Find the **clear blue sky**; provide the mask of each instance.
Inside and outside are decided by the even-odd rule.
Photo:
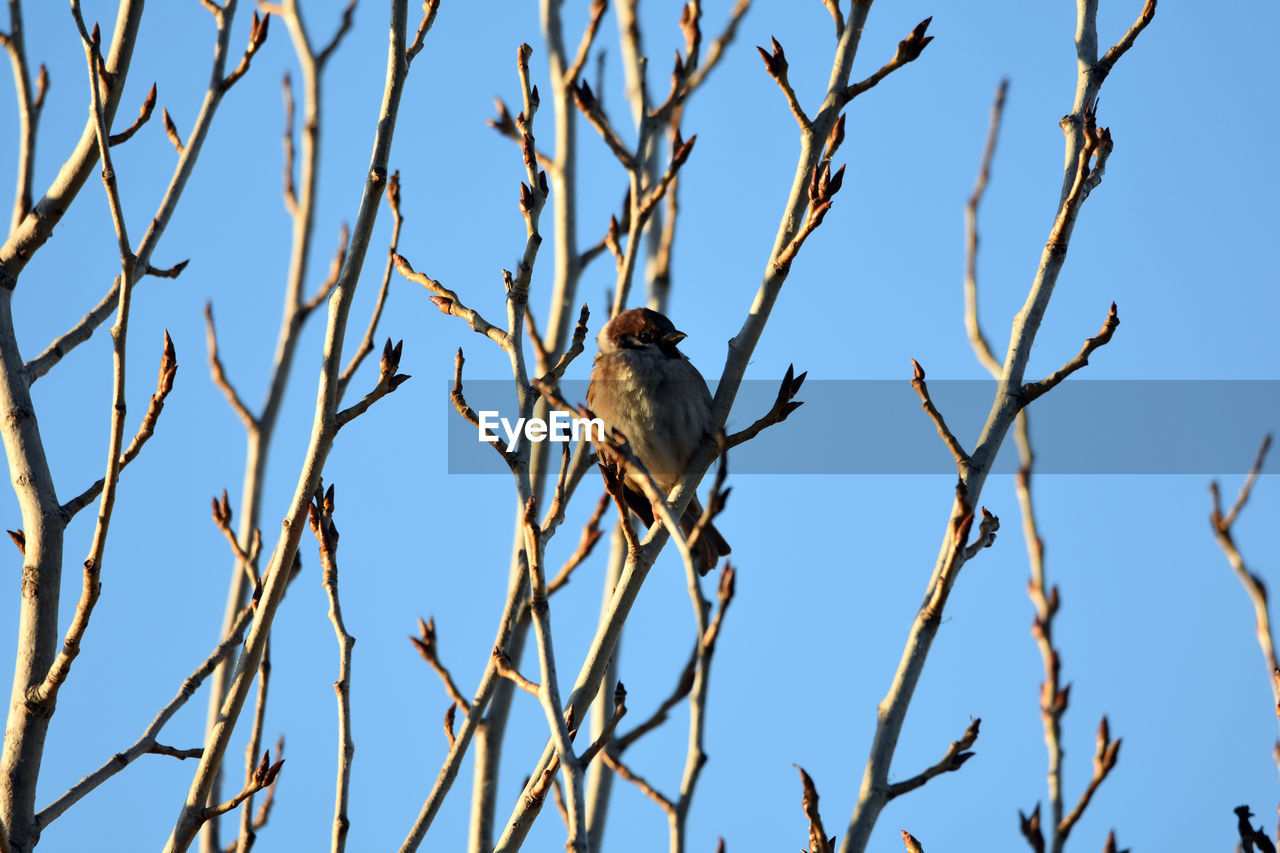
[[[1070,110],[1075,75],[1074,4],[885,2],[872,8],[853,76],[870,74],[920,19],[935,14],[925,55],[853,103],[840,159],[849,169],[835,207],[796,263],[747,375],[776,381],[789,363],[825,379],[909,380],[911,356],[937,378],[982,379],[961,326],[962,208],[974,178],[996,82],[1011,79],[1005,124],[982,217],[982,321],[1001,353],[1050,227],[1063,164],[1059,118]],[[227,370],[253,407],[261,400],[275,342],[288,250],[288,219],[280,200],[280,75],[295,64],[284,26],[275,27],[248,76],[227,97],[182,205],[153,262],[192,261],[179,281],[148,280],[137,290],[130,340],[130,424],[144,411],[167,327],[182,365],[155,438],[124,476],[103,572],[103,595],[51,728],[38,800],[43,805],[135,738],[217,640],[231,556],[208,516],[209,497],[241,485],[243,430],[207,376],[201,306],[213,300]],[[1277,229],[1276,68],[1254,37],[1280,25],[1273,3],[1168,4],[1104,84],[1100,117],[1116,139],[1106,178],[1086,203],[1030,366],[1044,374],[1074,354],[1116,300],[1123,325],[1081,379],[1280,379],[1275,329],[1280,297],[1270,251]],[[1274,712],[1246,598],[1209,534],[1207,473],[1190,475],[1053,475],[1034,484],[1051,579],[1063,588],[1057,638],[1072,698],[1064,725],[1067,803],[1085,786],[1099,715],[1124,742],[1119,764],[1074,832],[1072,849],[1099,850],[1110,828],[1139,850],[1231,850],[1235,806],[1248,802],[1267,824],[1277,799]],[[732,543],[740,581],[712,669],[706,766],[691,814],[690,850],[797,849],[807,837],[794,761],[817,781],[828,832],[842,831],[855,799],[876,714],[937,553],[955,477],[940,475],[739,475],[721,528]],[[406,640],[418,615],[435,615],[443,656],[468,694],[484,667],[505,588],[513,501],[507,478],[446,474],[444,393],[459,344],[475,380],[508,375],[496,347],[435,310],[417,286],[395,278],[380,334],[406,339],[401,369],[415,378],[342,433],[325,473],[337,485],[344,612],[355,637],[352,850],[392,850],[403,839],[444,755],[444,691]],[[891,851],[906,828],[932,850],[1024,850],[1015,814],[1044,799],[1044,753],[1037,703],[1041,664],[1029,633],[1028,572],[1011,477],[994,476],[982,501],[1005,522],[996,545],[964,568],[908,718],[891,775],[901,780],[935,761],[974,715],[984,719],[973,761],[886,807],[871,845]],[[756,291],[795,164],[797,128],[752,46],[781,40],[801,102],[812,109],[825,85],[834,38],[823,4],[756,3],[722,65],[686,110],[685,133],[699,138],[683,177],[671,313],[697,366],[714,377]],[[535,3],[445,3],[405,93],[391,161],[404,182],[403,253],[492,319],[501,316],[501,276],[524,246],[516,185],[524,173],[515,147],[484,126],[494,94],[516,100],[515,46],[533,43],[536,81],[546,85]],[[289,739],[276,808],[258,850],[319,850],[328,840],[335,758],[335,649],[312,543],[304,539],[304,568],[277,617],[266,740]],[[314,283],[323,276],[341,224],[355,215],[384,76],[386,7],[366,0],[328,72]],[[95,180],[24,275],[14,302],[24,355],[33,356],[97,302],[118,267],[104,196]],[[106,784],[46,830],[41,850],[154,849],[166,839],[195,765],[149,755]],[[39,417],[63,499],[102,475],[110,388],[109,340],[100,332],[34,387]],[[185,138],[206,83],[214,33],[208,13],[192,1],[150,7],[117,123],[130,122],[152,81]],[[651,574],[624,637],[620,669],[637,719],[670,691],[693,637],[682,568],[668,553]],[[88,100],[83,57],[66,4],[27,3],[28,53],[53,74],[36,164],[38,189],[46,185],[83,125]],[[289,500],[310,427],[322,320],[304,337],[272,456],[263,526],[269,542]],[[176,159],[156,119],[114,155],[132,235],[142,234]],[[551,605],[562,669],[573,672],[595,624],[602,554]],[[591,128],[581,125],[583,244],[601,234],[626,182]],[[545,720],[531,696],[517,695],[499,795],[502,822],[545,740]],[[607,834],[611,850],[665,850],[665,819],[635,789],[619,784]],[[1254,570],[1275,579],[1280,482],[1264,476],[1236,534]],[[686,720],[679,714],[627,754],[633,766],[667,793],[679,788]],[[663,0],[644,9],[655,89],[665,87],[680,4]],[[462,849],[470,788],[470,761],[424,850]],[[71,618],[93,513],[86,510],[69,530],[62,618]],[[803,407],[769,441],[827,442],[840,455],[842,424],[810,420]],[[368,315],[390,226],[384,209],[356,299],[353,329]],[[202,692],[160,737],[181,748],[199,745],[206,710]],[[0,621],[0,660],[12,659],[20,560],[13,551]],[[1179,448],[1159,410],[1101,426]],[[613,15],[600,30],[608,49],[605,105],[625,124]],[[1100,42],[1114,43],[1142,5],[1108,0],[1100,13]],[[581,287],[599,317],[613,276],[605,260],[590,267]],[[0,163],[14,163],[13,94],[0,86]],[[1237,441],[1224,488],[1233,496],[1262,432]],[[526,849],[560,849],[564,831],[548,808]],[[306,4],[314,41],[336,27],[339,4]],[[535,270],[533,304],[543,310],[551,276],[550,240]],[[111,25],[114,4],[86,1],[85,17]],[[577,543],[573,520],[551,548],[556,562]],[[706,3],[706,31],[714,34],[731,3]],[[20,525],[12,494],[3,490],[0,527]],[[576,34],[586,12],[569,3],[567,31]],[[0,199],[12,199],[12,166],[3,166]],[[248,35],[245,9],[232,41],[238,52]],[[374,383],[372,365],[353,382],[352,394]],[[534,131],[551,148],[549,110]],[[590,482],[576,510],[584,515],[598,490]],[[735,409],[732,424],[748,424],[758,412]],[[245,725],[228,754],[239,765]],[[1215,412],[1227,436],[1235,415]],[[920,453],[939,452],[925,430]]]

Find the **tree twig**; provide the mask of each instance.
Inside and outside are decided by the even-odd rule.
[[[96,770],[86,776],[70,789],[36,814],[36,826],[42,830],[85,796],[142,755],[150,753],[161,730],[195,693],[220,662],[230,655],[240,643],[242,635],[252,616],[252,608],[246,607],[239,612],[232,631],[196,669],[184,681],[177,693],[160,711],[140,737],[127,749],[113,755]]]
[[[439,651],[436,639],[436,632],[433,617],[424,622],[419,616],[418,622],[420,635],[416,637],[410,635],[409,639],[419,653],[438,675],[455,706],[466,712],[470,710],[470,704],[463,696],[453,679],[448,669],[439,658]]]
[[[917,59],[934,37],[924,35],[933,17],[929,17],[920,22],[907,37],[900,41],[893,57],[884,65],[869,77],[848,87],[843,95],[847,101],[872,88],[892,72]]]
[[[977,224],[978,209],[987,188],[997,140],[1002,123],[1004,105],[1009,81],[1005,79],[998,85],[992,107],[989,130],[975,184],[965,209],[965,233],[966,241],[964,286],[965,306],[965,324],[968,338],[978,360],[993,375],[998,376],[1002,366],[993,353],[980,327],[977,308],[977,255],[979,242]]]
[[[386,262],[376,301],[364,336],[341,375],[339,380],[340,396],[344,393],[353,375],[363,361],[374,349],[373,341],[385,304],[389,289],[389,283],[393,266],[393,258],[397,250],[403,219],[400,207],[400,183],[398,169],[388,180],[386,195],[389,209],[392,215],[392,234]]]
[[[227,377],[220,358],[212,311],[211,302],[206,302],[204,314],[206,322],[206,336],[209,362],[212,378],[215,384],[223,393],[232,409],[249,430],[256,429],[259,423],[258,418],[254,416]]]
[[[936,763],[915,776],[890,786],[889,797],[892,799],[922,786],[938,775],[959,770],[975,753],[968,751],[977,740],[981,719],[974,718],[960,739],[952,742],[943,757]]]
[[[322,568],[322,581],[329,604],[329,615],[339,648],[339,675],[334,684],[338,707],[338,764],[331,849],[335,853],[344,852],[350,825],[348,809],[352,765],[356,747],[352,736],[350,692],[352,649],[356,640],[346,629],[342,614],[338,591],[337,551],[339,535],[333,520],[334,504],[334,487],[332,483],[323,495],[318,488],[312,502],[309,517],[310,526],[318,541]]]
[[[1270,622],[1269,605],[1266,586],[1261,577],[1249,571],[1235,541],[1233,526],[1251,496],[1253,487],[1262,469],[1273,438],[1268,434],[1261,442],[1254,461],[1236,499],[1226,513],[1223,513],[1219,484],[1215,481],[1210,483],[1212,506],[1210,522],[1215,538],[1244,589],[1254,609],[1256,638],[1267,667],[1278,719],[1280,719],[1280,664],[1277,659]]]
[[[177,368],[176,352],[166,329],[156,392],[151,396],[147,410],[131,442],[121,455],[119,465],[120,472],[137,457],[146,443],[153,435],[168,394],[172,390]],[[83,492],[63,505],[62,510],[68,520],[94,500],[102,491],[106,481],[102,477]]]

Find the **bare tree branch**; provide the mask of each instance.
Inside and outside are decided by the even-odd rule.
[[[892,799],[922,786],[938,775],[959,770],[967,760],[973,756],[973,752],[968,751],[977,740],[981,718],[974,718],[960,739],[952,742],[942,759],[919,774],[890,786],[889,797]]]
[[[138,118],[127,128],[119,133],[113,134],[109,137],[109,145],[114,146],[127,141],[150,119],[157,101],[157,88],[154,82],[141,107]]]
[[[781,422],[802,405],[802,401],[795,401],[794,397],[799,391],[807,375],[807,371],[796,376],[794,372],[794,365],[789,365],[780,386],[773,405],[768,412],[748,427],[729,436],[726,441],[726,448],[732,448],[752,439],[765,429]]]
[[[264,590],[219,715],[206,738],[206,750],[165,850],[170,853],[187,850],[203,820],[204,810],[234,725],[242,708],[263,652],[274,616],[283,597],[301,534],[301,527],[325,461],[336,436],[337,389],[345,330],[359,271],[365,258],[387,173],[387,164],[401,95],[408,69],[405,53],[406,1],[392,2],[388,71],[371,160],[358,213],[354,220],[348,260],[331,299],[313,431],[281,538],[265,573]]]
[[[848,87],[843,94],[846,102],[872,88],[892,72],[917,59],[934,37],[924,35],[933,17],[929,17],[916,26],[911,33],[898,44],[894,57],[869,77]]]
[[[825,832],[818,809],[819,797],[813,781],[804,769],[796,765],[801,775],[803,791],[802,806],[805,814],[809,821],[809,840],[807,849],[808,853],[834,853],[835,837],[828,837]]]
[[[787,72],[789,67],[783,48],[776,38],[771,38],[772,52],[766,51],[763,47],[757,46],[757,50],[765,64],[766,70],[779,86],[785,97],[788,105],[802,131],[807,131],[811,125],[811,121],[804,111],[788,78]]]
[[[1059,822],[1055,832],[1053,850],[1060,850],[1100,785],[1115,766],[1122,739],[1110,740],[1108,719],[1103,716],[1098,727],[1092,777],[1073,810]]]
[[[224,93],[233,86],[248,70],[252,59],[267,37],[271,16],[269,12],[260,18],[255,11],[253,16],[249,40],[240,62],[233,71],[224,78],[221,83],[221,89]]]
[[[970,463],[970,457],[956,437],[951,431],[930,396],[925,379],[926,374],[918,362],[911,358],[914,374],[910,384],[921,398],[923,408],[934,423],[941,439],[953,456],[959,473],[963,476]]]
[[[257,429],[259,421],[250,411],[227,377],[220,359],[215,328],[213,319],[211,302],[206,302],[204,314],[206,322],[206,336],[209,362],[213,381],[227,399],[232,409],[249,430]]]
[[[1272,436],[1266,435],[1261,443],[1254,461],[1235,501],[1225,514],[1223,514],[1219,486],[1216,481],[1211,482],[1212,508],[1210,519],[1215,538],[1244,589],[1254,609],[1256,637],[1267,667],[1278,719],[1280,716],[1280,664],[1277,659],[1271,626],[1267,590],[1262,578],[1248,569],[1234,539],[1233,525],[1251,496],[1253,487],[1261,471],[1272,442]]]
[[[1070,375],[1088,364],[1088,358],[1091,353],[1110,341],[1119,322],[1115,303],[1113,301],[1103,326],[1098,335],[1087,339],[1079,354],[1048,377],[1035,383],[1028,383],[1022,387],[1027,405],[1053,388]]]
[[[322,580],[329,604],[329,614],[339,647],[339,676],[334,686],[338,704],[338,776],[336,785],[334,821],[331,846],[332,853],[342,853],[345,849],[350,823],[348,812],[352,763],[356,748],[351,732],[350,680],[352,650],[356,639],[348,633],[343,619],[338,592],[338,571],[336,555],[339,535],[333,523],[334,499],[334,487],[332,483],[323,495],[318,487],[312,503],[309,518],[310,525],[318,540],[323,572]]]
[[[336,428],[340,429],[352,420],[365,412],[377,400],[393,392],[402,384],[409,379],[410,375],[397,373],[401,356],[403,341],[399,341],[393,346],[389,337],[385,343],[380,364],[379,380],[372,391],[368,392],[360,401],[336,414]]]
[[[150,753],[161,730],[195,693],[222,660],[229,656],[239,644],[244,630],[252,616],[252,608],[245,607],[241,610],[230,634],[183,683],[177,694],[157,715],[136,742],[126,750],[116,753],[96,770],[88,775],[36,815],[37,828],[42,830],[82,798],[142,755]]]
[[[72,11],[83,42],[89,73],[93,116],[97,127],[99,154],[103,164],[102,177],[107,194],[120,255],[122,284],[116,322],[111,329],[113,365],[112,403],[108,455],[96,522],[88,555],[83,564],[82,592],[61,649],[42,680],[27,690],[28,702],[52,714],[60,687],[64,683],[77,656],[101,590],[100,572],[121,469],[125,411],[125,355],[136,257],[132,251],[125,225],[118,187],[111,161],[106,119],[99,83],[105,67],[100,51],[101,37],[97,25],[91,35],[86,31],[77,0],[72,0]],[[161,401],[171,387],[176,366],[172,343],[166,334],[157,396]],[[144,421],[144,429],[153,429],[157,413]]]
[[[435,627],[433,618],[424,622],[419,616],[419,637],[409,636],[410,641],[441,679],[449,696],[455,705],[465,712],[470,710],[470,703],[464,698],[453,679],[448,669],[443,664],[439,657]]]
[[[842,853],[862,853],[867,847],[871,831],[887,799],[885,794],[890,765],[907,710],[940,622],[944,604],[969,551],[964,545],[974,519],[971,508],[980,499],[982,488],[1005,436],[1024,406],[1023,380],[1030,351],[1063,264],[1080,205],[1099,180],[1112,146],[1109,132],[1096,128],[1096,101],[1100,81],[1092,73],[1096,62],[1096,19],[1087,0],[1078,3],[1076,96],[1072,112],[1062,123],[1066,138],[1066,159],[1059,207],[1024,307],[1017,313],[1010,336],[1010,343],[988,419],[962,471],[950,519],[922,607],[914,620],[896,673],[882,704],[860,791],[841,849]],[[924,47],[922,27],[900,45],[896,60]],[[845,34],[861,22],[850,20]],[[1090,164],[1095,154],[1098,162],[1095,169]],[[948,442],[955,456],[956,442]],[[726,389],[721,384],[716,398]]]
[[[400,208],[400,191],[399,172],[395,171],[389,179],[386,192],[386,196],[392,216],[392,235],[378,295],[364,336],[339,379],[340,398],[344,393],[353,375],[363,361],[373,351],[373,340],[387,297],[394,258],[398,245],[403,219]]]
[[[131,442],[120,456],[119,468],[120,472],[138,456],[143,446],[152,436],[168,395],[172,389],[177,368],[176,351],[166,330],[156,393],[151,396],[148,408]],[[99,496],[107,480],[101,478],[82,493],[61,506],[63,513],[69,519]]]
[[[965,209],[965,228],[966,242],[964,290],[965,300],[965,322],[968,338],[978,360],[989,372],[998,377],[1002,366],[993,353],[979,325],[977,306],[977,264],[978,238],[977,221],[978,209],[987,187],[999,132],[1002,124],[1003,110],[1008,84],[1008,79],[1002,80],[997,89],[991,112],[990,126],[975,184]]]

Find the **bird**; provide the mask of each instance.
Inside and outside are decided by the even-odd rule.
[[[713,426],[713,402],[704,377],[676,346],[687,337],[662,313],[643,307],[622,311],[601,328],[586,401],[590,411],[604,422],[606,432],[615,428],[626,437],[631,450],[648,471],[659,491],[665,496],[679,483],[690,460]],[[703,530],[693,550],[694,563],[703,576],[715,567],[719,557],[730,554],[730,546],[712,523]],[[624,485],[628,507],[648,526],[653,525],[653,511],[638,482],[628,473]],[[679,522],[684,535],[691,535],[703,509],[695,494]]]

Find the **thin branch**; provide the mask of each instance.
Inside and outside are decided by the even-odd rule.
[[[610,754],[608,750],[599,753],[600,759],[614,772],[620,777],[633,784],[643,793],[656,803],[667,813],[674,811],[676,805],[657,790],[643,778],[630,769],[620,758]]]
[[[270,763],[270,750],[264,752],[262,760],[254,771],[251,778],[242,791],[229,800],[213,807],[204,809],[202,813],[202,821],[206,821],[230,812],[254,794],[270,786],[275,780],[284,762],[283,758],[273,764]]]
[[[234,70],[221,81],[221,91],[224,93],[232,87],[248,70],[253,57],[267,38],[271,15],[269,11],[260,18],[255,11],[253,14],[249,40],[240,62]]]
[[[403,222],[400,206],[400,183],[398,169],[389,178],[385,194],[392,217],[392,233],[387,259],[375,304],[364,336],[339,378],[339,397],[342,397],[352,377],[363,361],[373,351],[374,345],[373,340],[384,308],[389,289],[389,283],[393,266],[393,258],[396,252]]]
[[[589,19],[581,39],[574,59],[563,75],[567,80],[573,81],[578,79],[587,60],[590,49],[597,33],[602,19],[607,8],[607,0],[593,0],[589,12]]]
[[[184,153],[185,147],[175,124],[166,107],[162,109],[162,121],[165,132],[168,139],[180,156]]]
[[[1215,528],[1224,532],[1229,532],[1239,514],[1249,499],[1272,442],[1272,435],[1266,435],[1259,447],[1255,459],[1235,501],[1224,517],[1221,512],[1215,495],[1215,511],[1214,524]]]
[[[830,155],[826,155],[823,161],[815,166],[812,172],[808,187],[808,197],[809,203],[803,224],[772,262],[775,269],[782,274],[788,272],[791,264],[809,236],[819,227],[832,206],[835,194],[841,189],[845,167],[841,166],[833,175],[830,170]]]
[[[309,299],[303,302],[300,309],[304,318],[327,300],[336,284],[342,268],[345,262],[349,238],[349,230],[345,222],[340,229],[339,244],[331,263],[328,275],[315,294]]]
[[[700,87],[712,70],[717,66],[728,47],[736,37],[739,24],[751,4],[751,0],[737,0],[721,33],[712,43],[701,59],[698,67],[686,84],[686,97]]]
[[[585,768],[601,751],[610,747],[613,735],[620,721],[627,714],[626,697],[627,693],[622,681],[617,681],[613,696],[614,703],[613,712],[605,722],[601,733],[583,753],[579,758],[580,764]]]
[[[450,394],[451,400],[455,408],[463,418],[478,428],[479,424],[478,416],[474,409],[470,407],[465,398],[463,390],[462,372],[465,361],[462,348],[460,346],[455,356],[455,371],[454,380]]]
[[[807,375],[807,371],[798,376],[794,375],[794,364],[789,364],[773,404],[768,412],[748,427],[729,436],[726,441],[726,449],[732,448],[752,439],[767,428],[781,422],[802,405],[802,401],[794,401],[794,397],[799,391]]]
[[[917,59],[926,46],[932,41],[934,37],[924,35],[933,17],[929,17],[916,26],[911,33],[898,44],[894,57],[869,77],[848,87],[844,92],[845,103],[875,86],[892,72]]]
[[[439,8],[439,0],[423,0],[423,16],[416,30],[414,37],[406,50],[406,63],[411,64],[424,46],[425,38],[433,23]]]
[[[1267,667],[1278,718],[1280,717],[1280,669],[1270,623],[1269,605],[1266,586],[1261,577],[1249,571],[1235,542],[1232,527],[1251,496],[1253,487],[1262,469],[1273,438],[1268,434],[1261,443],[1253,464],[1235,501],[1224,516],[1219,487],[1217,481],[1211,482],[1212,510],[1210,521],[1215,538],[1244,589],[1254,609],[1256,637]]]
[[[299,213],[297,193],[294,176],[295,149],[293,135],[295,120],[295,108],[290,74],[286,71],[282,80],[282,91],[285,122],[282,144],[283,154],[282,160],[283,194],[286,209],[295,219]]]
[[[71,0],[72,13],[80,33],[88,66],[92,99],[91,118],[96,125],[99,154],[102,164],[101,176],[106,192],[116,236],[126,287],[122,290],[121,303],[127,305],[135,259],[127,231],[116,176],[110,156],[110,144],[102,93],[106,85],[103,79],[106,73],[104,60],[101,54],[101,35],[96,23],[92,35],[87,31],[80,10],[79,0]]]
[[[353,14],[358,0],[351,0],[343,10],[339,27],[329,42],[314,56],[317,69],[323,69],[343,38],[351,29],[353,22]]]
[[[424,622],[419,616],[419,637],[410,635],[409,639],[419,653],[439,676],[448,694],[455,706],[466,712],[470,710],[470,704],[463,696],[453,679],[448,669],[439,658],[439,651],[436,639],[436,632],[433,617]]]
[[[393,253],[392,258],[397,271],[405,278],[420,284],[431,292],[430,300],[443,314],[460,317],[475,331],[490,338],[506,349],[509,345],[508,336],[506,331],[487,322],[481,315],[465,306],[455,292],[445,287],[439,282],[422,273],[416,272],[408,260],[398,253]]]
[[[601,495],[592,514],[584,526],[576,549],[553,578],[547,582],[547,592],[550,596],[568,584],[574,570],[589,557],[603,533],[600,527],[601,520],[610,503],[610,496],[607,492]]]
[[[169,746],[157,743],[153,743],[147,750],[147,754],[154,754],[168,756],[181,760],[185,760],[189,758],[200,758],[204,750],[198,747],[182,750]]]
[[[1094,65],[1094,72],[1097,76],[1097,86],[1105,79],[1121,56],[1131,48],[1139,35],[1153,19],[1157,4],[1157,0],[1147,0],[1138,18],[1119,41],[1107,51],[1105,55]]]
[[[492,128],[501,135],[518,143],[523,143],[523,139],[504,101],[500,98],[494,98],[496,116],[485,120],[486,125]],[[540,166],[553,174],[558,167],[554,158],[540,149],[535,149],[535,156]]]
[[[124,434],[126,347],[133,278],[137,259],[131,249],[110,154],[106,120],[98,79],[105,69],[100,51],[101,37],[97,25],[91,37],[86,30],[77,0],[72,0],[72,11],[84,45],[92,96],[92,114],[96,125],[99,154],[103,165],[102,178],[106,190],[120,253],[120,296],[116,322],[111,328],[113,376],[108,456],[97,517],[88,554],[83,564],[82,591],[61,649],[42,680],[27,690],[27,701],[52,710],[60,688],[65,681],[76,658],[101,590],[100,574],[106,539],[112,516],[120,472],[123,466],[121,455]],[[157,394],[161,399],[171,385],[176,368],[172,345],[167,335]],[[156,414],[144,421],[143,430],[153,431]]]
[[[243,567],[250,585],[255,591],[259,589],[260,579],[257,563],[261,550],[261,531],[255,528],[247,550],[240,542],[235,532],[231,527],[232,512],[225,488],[222,493],[221,500],[214,498],[212,502],[214,523],[227,539],[239,565]]]
[[[550,616],[543,562],[543,548],[536,513],[536,497],[529,495],[523,520],[525,536],[525,553],[528,559],[531,594],[531,610],[542,682],[536,693],[544,710],[564,775],[567,791],[569,837],[565,847],[574,853],[587,853],[588,847],[584,800],[583,771],[573,750],[571,729],[576,732],[577,724],[574,718],[574,705],[570,703],[568,712],[563,713],[550,626]]]
[[[612,498],[618,510],[620,528],[627,546],[628,554],[633,557],[640,551],[641,543],[630,516],[630,510],[625,495],[624,486],[625,472],[615,459],[601,460],[597,466],[601,474],[606,491]]]
[[[796,766],[801,775],[803,792],[802,805],[805,815],[809,822],[809,839],[807,849],[808,853],[833,853],[835,839],[826,835],[819,812],[819,797],[812,779],[802,767]]]
[[[832,17],[835,27],[835,34],[838,41],[844,33],[845,23],[843,14],[838,0],[822,0]]]
[[[911,359],[914,374],[910,384],[920,397],[922,402],[922,407],[934,423],[940,436],[955,460],[959,472],[963,475],[972,461],[959,441],[947,426],[943,417],[934,404],[929,394],[925,380],[926,373],[916,360]]]
[[[121,455],[117,474],[136,458],[145,444],[152,436],[168,395],[172,389],[177,368],[176,352],[166,329],[156,392],[151,396],[148,408],[131,442]],[[99,496],[106,482],[105,478],[101,478],[83,492],[62,506],[63,515],[69,519]]]
[[[1107,717],[1103,716],[1098,727],[1092,777],[1073,810],[1057,825],[1054,841],[1054,849],[1059,851],[1100,785],[1115,766],[1122,739],[1110,740]]]
[[[626,733],[616,738],[610,747],[619,756],[637,740],[660,726],[667,721],[669,713],[687,697],[692,689],[698,660],[699,647],[695,644],[688,661],[679,676],[672,692],[649,717],[636,725]]]
[[[109,137],[109,144],[114,147],[127,141],[150,119],[157,101],[157,88],[154,82],[140,109],[139,115],[129,127],[119,133],[113,134]]]
[[[999,518],[988,511],[986,507],[981,508],[982,517],[979,527],[978,537],[971,543],[965,547],[964,556],[966,561],[973,559],[978,552],[993,545],[1000,526]]]
[[[1007,79],[998,84],[991,112],[990,125],[977,177],[965,210],[965,226],[966,244],[964,290],[965,304],[965,324],[968,338],[978,360],[989,372],[998,377],[1002,366],[993,353],[980,327],[977,308],[977,256],[979,241],[977,222],[978,210],[988,183],[997,140],[1002,123],[1003,109],[1008,87]]]
[[[227,399],[232,409],[251,432],[258,427],[258,419],[252,414],[227,377],[220,359],[212,311],[211,302],[206,302],[204,314],[206,322],[206,336],[209,362],[213,381]]]
[[[811,121],[803,109],[789,80],[787,72],[789,67],[783,48],[776,38],[771,38],[772,53],[759,46],[756,48],[765,64],[767,72],[775,81],[782,91],[789,107],[802,131],[808,131],[811,126]]]
[[[610,150],[627,171],[634,171],[636,164],[635,156],[612,125],[599,100],[595,95],[585,79],[571,88],[575,104],[587,120],[598,132]]]
[[[16,92],[19,134],[17,182],[9,232],[13,232],[32,209],[32,190],[38,124],[48,83],[48,75],[45,66],[41,64],[35,91],[33,95],[26,51],[21,3],[9,2],[9,33],[0,33],[0,44],[9,54],[13,69]],[[0,839],[6,838],[6,834],[0,825]]]
[[[215,668],[239,646],[243,633],[253,614],[251,606],[240,610],[229,634],[183,683],[174,697],[156,716],[136,742],[126,750],[114,754],[96,770],[86,776],[56,800],[36,814],[36,827],[42,830],[82,798],[141,756],[150,753],[160,732],[168,722],[196,692]]]
[[[1080,352],[1072,359],[1048,377],[1037,382],[1025,384],[1022,389],[1024,397],[1024,404],[1028,404],[1044,394],[1063,381],[1066,377],[1087,365],[1090,354],[1110,341],[1119,323],[1116,304],[1112,302],[1106,319],[1098,334],[1087,339]]]
[[[159,278],[163,278],[174,279],[178,278],[188,265],[191,259],[186,259],[167,268],[158,268],[148,264],[143,272],[147,275]]]
[[[337,413],[335,419],[336,428],[340,429],[352,420],[367,411],[374,402],[391,393],[412,376],[397,373],[402,352],[403,339],[393,346],[389,337],[384,345],[380,366],[379,378],[374,388],[355,404]]]
[[[951,743],[947,751],[939,761],[915,776],[903,781],[891,785],[888,793],[890,800],[922,786],[931,779],[941,774],[959,770],[974,753],[969,751],[978,737],[981,718],[974,718],[960,739]]]
[[[588,331],[587,322],[589,318],[589,309],[587,303],[584,303],[581,308],[570,346],[561,356],[555,365],[536,382],[543,384],[550,385],[557,383],[571,363],[585,351],[585,339]]]
[[[448,707],[443,718],[443,725],[449,747],[452,748],[456,742],[456,736],[454,732],[454,727],[458,705],[452,702]]]
[[[347,632],[343,619],[338,591],[338,569],[336,556],[339,534],[333,523],[334,501],[334,487],[332,483],[323,495],[318,488],[312,504],[309,519],[312,530],[318,539],[322,570],[322,581],[329,604],[329,615],[339,648],[339,676],[334,685],[338,706],[338,765],[331,850],[335,853],[344,852],[350,825],[348,811],[351,771],[355,750],[351,729],[350,681],[352,649],[356,639]]]
[[[570,818],[562,787],[558,778],[553,778],[552,783],[552,790],[554,803],[567,831],[570,827]]]
[[[246,789],[252,783],[256,770],[255,759],[262,744],[272,671],[270,638],[268,637],[258,669],[257,687],[248,741],[245,750],[245,783]],[[255,792],[250,792],[244,800],[245,807],[241,814],[238,838],[234,846],[236,853],[250,853],[256,840],[256,835],[253,829],[253,797]]]
[[[540,694],[539,685],[524,677],[515,667],[507,653],[499,650],[495,650],[493,657],[497,674],[502,677],[507,679],[526,692],[536,697]]]
[[[249,838],[255,837],[256,833],[266,825],[273,805],[279,776],[266,788],[266,795],[248,824]],[[236,853],[240,846],[240,840],[238,839],[223,847],[224,853]],[[276,748],[278,757],[283,758],[284,746],[284,739],[283,735],[277,738]]]
[[[47,346],[40,354],[25,364],[28,382],[33,383],[44,375],[80,344],[88,340],[96,329],[110,316],[119,299],[119,278],[117,277],[107,293],[96,306],[70,329]]]

